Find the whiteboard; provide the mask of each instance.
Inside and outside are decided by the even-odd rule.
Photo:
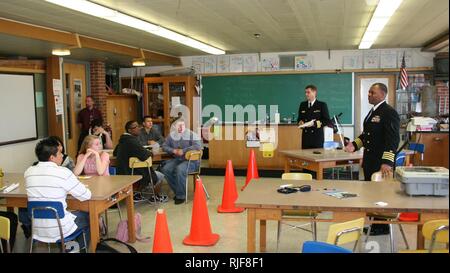
[[[14,143],[37,139],[37,128],[35,102],[34,76],[32,75],[0,74],[0,145],[4,145]]]

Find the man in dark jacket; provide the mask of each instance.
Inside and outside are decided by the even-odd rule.
[[[330,123],[330,119],[329,115],[328,108],[325,102],[318,101],[316,98],[317,94],[317,88],[313,85],[309,85],[305,87],[305,95],[307,100],[302,102],[299,107],[297,123],[301,126],[302,130],[302,149],[323,148],[324,140],[324,132],[323,127],[328,125]]]
[[[131,169],[129,166],[129,159],[136,156],[139,160],[144,161],[151,157],[152,153],[141,145],[138,139],[141,127],[137,121],[128,121],[125,126],[126,133],[120,136],[119,142],[114,151],[113,154],[117,159],[117,174],[122,175],[131,175]],[[151,179],[154,184],[157,195],[156,197],[156,201],[165,202],[169,201],[167,195],[161,194],[160,191],[161,183],[164,176],[162,173],[150,169],[153,174]],[[134,174],[141,175],[144,177],[138,182],[138,190],[141,190],[150,184],[150,175],[147,168],[134,168]],[[142,196],[138,194],[135,194],[134,199],[138,201],[142,200]]]

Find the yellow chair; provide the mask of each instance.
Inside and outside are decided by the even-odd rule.
[[[352,242],[356,242],[353,248],[353,252],[355,251],[359,241],[362,232],[364,227],[364,223],[365,219],[364,218],[360,218],[354,220],[335,224],[331,225],[328,232],[327,243],[337,245],[341,245],[346,244]]]
[[[316,222],[312,220],[317,217],[318,213],[313,211],[303,210],[282,210],[282,219],[278,221],[277,238],[277,251],[278,251],[281,233],[282,231],[282,224],[286,224],[292,228],[297,228],[312,233],[313,240],[317,241],[317,237]],[[312,175],[307,173],[282,173],[282,180],[312,180]],[[302,227],[307,224],[299,225],[292,225],[283,221],[306,221],[310,220],[311,230]]]
[[[436,242],[440,243],[444,243],[448,245],[449,241],[449,222],[448,218],[443,220],[432,220],[425,223],[422,228],[422,233],[425,239],[430,240],[430,247],[425,250],[412,250],[400,251],[400,253],[449,253],[449,249],[433,249]]]
[[[6,248],[7,253],[11,253],[9,241],[10,239],[10,222],[8,218],[0,216],[0,239],[2,239],[6,240],[6,244],[7,250]],[[1,243],[0,244],[0,249],[3,254],[4,252],[3,247]]]
[[[378,218],[386,221],[395,222],[399,222],[399,218],[400,214],[398,213],[368,213],[367,216],[369,220],[373,220],[374,218]],[[381,172],[374,172],[371,177],[371,181],[375,182],[392,181],[394,180],[392,173],[389,177],[384,177]],[[390,239],[390,243],[391,253],[395,253],[395,244],[393,228],[394,228],[394,224],[390,223],[389,225],[390,233],[389,231]],[[403,239],[407,249],[409,249],[409,245],[406,238],[402,225],[398,224]],[[367,243],[370,236],[371,228],[371,224],[368,229],[367,234],[365,239],[365,243]]]
[[[152,164],[152,157],[150,156],[144,161],[139,160],[137,157],[130,157],[129,160],[129,167],[132,170],[131,175],[135,174],[134,173],[134,169],[137,168],[147,168],[148,170],[150,182],[149,187],[151,190],[150,194],[156,197],[156,195],[153,181],[152,180],[151,170]],[[153,198],[153,201],[147,198],[144,197],[146,193],[144,188],[139,189],[138,192],[141,192],[141,195],[151,203],[157,203],[157,198]]]
[[[186,177],[185,190],[186,191],[185,196],[185,203],[187,203],[188,197],[188,191],[189,175],[192,175],[193,177],[194,191],[195,189],[195,181],[197,177],[198,179],[201,171],[201,160],[203,152],[202,150],[192,150],[185,153],[185,159],[188,160],[188,164],[187,168],[188,172]],[[198,168],[194,170],[189,172],[189,168],[191,164],[195,161],[199,161],[199,163]],[[207,198],[209,199],[210,197],[203,182],[202,181],[203,188]]]

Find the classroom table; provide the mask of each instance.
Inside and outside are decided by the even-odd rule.
[[[79,180],[90,189],[92,196],[90,200],[82,202],[68,195],[67,202],[68,208],[72,210],[79,210],[89,212],[90,224],[90,251],[94,253],[100,237],[99,230],[99,216],[110,207],[122,200],[126,199],[128,223],[128,228],[129,242],[134,243],[136,239],[134,215],[133,190],[132,185],[143,177],[136,175],[132,176],[128,175],[116,175],[114,176],[93,176],[87,179],[81,179]],[[14,183],[19,183],[19,187],[8,193],[0,192],[0,200],[3,198],[5,202],[0,202],[0,206],[6,206],[10,212],[15,208],[27,208],[27,196],[25,186],[25,181],[23,173],[5,173],[3,180],[5,186]]]
[[[389,213],[412,212],[420,213],[420,220],[416,222],[400,222],[404,224],[413,224],[418,226],[417,239],[417,249],[424,249],[424,240],[421,229],[424,222],[435,219],[448,219],[449,207],[449,197],[421,196],[408,196],[402,191],[399,181],[371,182],[340,180],[329,180],[289,181],[289,183],[298,186],[307,184],[312,186],[311,192],[298,192],[290,194],[282,194],[277,192],[277,188],[287,182],[280,179],[259,178],[258,180],[252,180],[243,192],[241,192],[236,202],[237,207],[247,208],[247,252],[256,252],[256,221],[260,219],[260,252],[266,252],[266,220],[272,220],[281,221],[283,210],[297,210],[328,211],[333,213],[333,219],[316,219],[315,222],[342,222],[364,217],[369,213]],[[330,189],[334,189],[356,193],[357,197],[338,199],[323,193]],[[366,220],[366,224],[373,223],[396,223],[384,221],[370,221]],[[380,201],[386,202],[387,206],[383,207],[377,206],[375,203]]]
[[[327,168],[333,168],[339,166],[353,164],[362,164],[363,151],[361,150],[351,153],[336,149],[328,150],[322,149],[308,149],[286,150],[279,151],[285,157],[284,172],[290,172],[291,168],[307,169],[316,172],[317,175],[316,180],[323,180],[323,170]],[[409,165],[409,157],[415,152],[408,150],[404,150],[406,157],[405,159],[406,165]]]

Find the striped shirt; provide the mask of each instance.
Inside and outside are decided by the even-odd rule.
[[[66,198],[68,193],[78,200],[83,201],[87,200],[91,198],[91,193],[89,189],[77,179],[77,178],[69,169],[59,166],[53,162],[39,162],[36,166],[32,166],[27,169],[24,175],[27,194],[29,201],[57,201],[62,203],[66,215],[61,220],[63,236],[66,237],[74,232],[78,228],[74,221],[76,216],[67,211],[67,207]],[[59,231],[56,219],[35,219],[33,228],[34,234],[34,239],[45,242],[54,242],[60,239]]]

